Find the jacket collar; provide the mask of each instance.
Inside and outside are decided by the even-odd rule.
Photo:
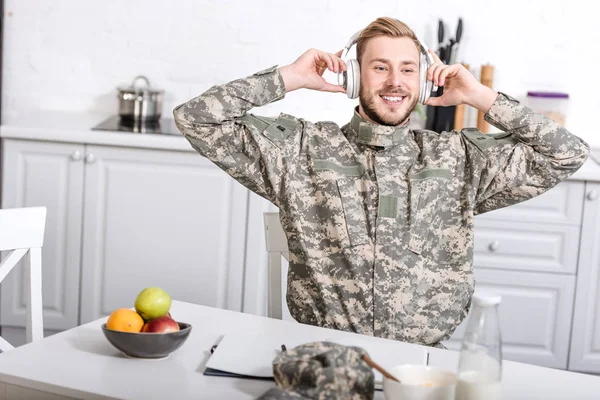
[[[366,120],[358,113],[358,107],[356,107],[352,118],[349,125],[351,130],[355,137],[355,142],[366,145],[389,148],[413,139],[409,125],[409,121],[402,125],[392,126],[379,125]]]

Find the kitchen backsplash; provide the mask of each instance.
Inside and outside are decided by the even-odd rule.
[[[179,0],[170,2],[154,0],[87,0],[5,0],[5,16],[2,109],[3,124],[19,115],[34,114],[38,110],[59,110],[116,113],[118,105],[116,86],[129,83],[136,75],[143,74],[156,86],[165,90],[163,115],[169,116],[176,105],[208,89],[211,85],[244,76],[276,64],[283,65],[293,61],[308,48],[314,47],[333,52],[342,48],[353,33],[378,16],[385,15],[394,16],[408,23],[431,48],[437,48],[437,21],[442,18],[452,34],[455,30],[458,18],[462,17],[464,24],[461,53],[456,61],[468,63],[476,76],[484,63],[495,67],[494,88],[522,98],[528,90],[552,90],[568,92],[571,98],[567,126],[592,144],[600,145],[598,127],[589,123],[589,116],[598,114],[600,85],[593,72],[600,59],[595,47],[600,40],[600,30],[595,29],[595,14],[590,10],[592,4],[573,6],[580,1],[565,2],[561,0],[523,2],[515,0],[498,2],[430,0],[426,3],[416,2],[349,0],[307,0],[300,2],[269,0],[252,1],[218,0]],[[267,115],[286,112],[312,120],[324,119],[342,123],[348,120],[356,103],[342,95],[301,91],[289,94],[285,100],[265,107],[259,112]],[[334,75],[327,75],[330,81],[335,81]]]

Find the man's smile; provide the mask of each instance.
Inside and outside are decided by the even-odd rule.
[[[386,105],[388,105],[396,107],[402,104],[404,104],[403,103],[407,96],[395,93],[396,94],[380,94],[379,96],[383,101]]]

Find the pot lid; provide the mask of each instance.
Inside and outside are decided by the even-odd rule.
[[[140,75],[135,77],[131,84],[132,85],[123,85],[118,87],[118,90],[122,92],[137,93],[143,93],[154,94],[163,93],[164,91],[160,89],[154,88],[151,85],[149,79],[142,75]]]

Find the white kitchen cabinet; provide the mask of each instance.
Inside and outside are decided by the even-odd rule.
[[[178,300],[241,311],[247,197],[247,190],[195,152],[177,152],[96,146],[86,146],[85,192],[84,199],[82,258],[81,299],[81,322],[85,323],[109,314],[118,307],[132,306],[138,292],[149,286],[160,286]]]
[[[600,183],[593,183],[587,182],[582,230],[582,238],[580,248],[580,259],[577,280],[577,293],[576,293],[569,365],[570,370],[595,373],[600,373]]]
[[[82,228],[81,219],[83,204],[84,165],[82,161],[84,150],[84,145],[12,140],[7,140],[3,142],[2,165],[2,208],[41,206],[47,207],[47,216],[44,243],[42,250],[44,323],[44,328],[51,330],[63,330],[77,325],[79,310],[80,250]],[[24,268],[17,266],[0,286],[0,326],[24,327],[26,311],[24,285]]]
[[[179,151],[3,139],[3,208],[30,206],[47,206],[48,222],[42,258],[44,274],[44,319],[46,328],[60,330],[67,329],[103,316],[120,307],[132,307],[137,293],[146,286],[160,286],[169,292],[174,299],[234,310],[242,310],[242,298],[248,191],[203,157],[192,151]],[[23,328],[25,311],[22,289],[22,276],[17,274],[1,286],[2,305],[0,323],[4,327]]]

